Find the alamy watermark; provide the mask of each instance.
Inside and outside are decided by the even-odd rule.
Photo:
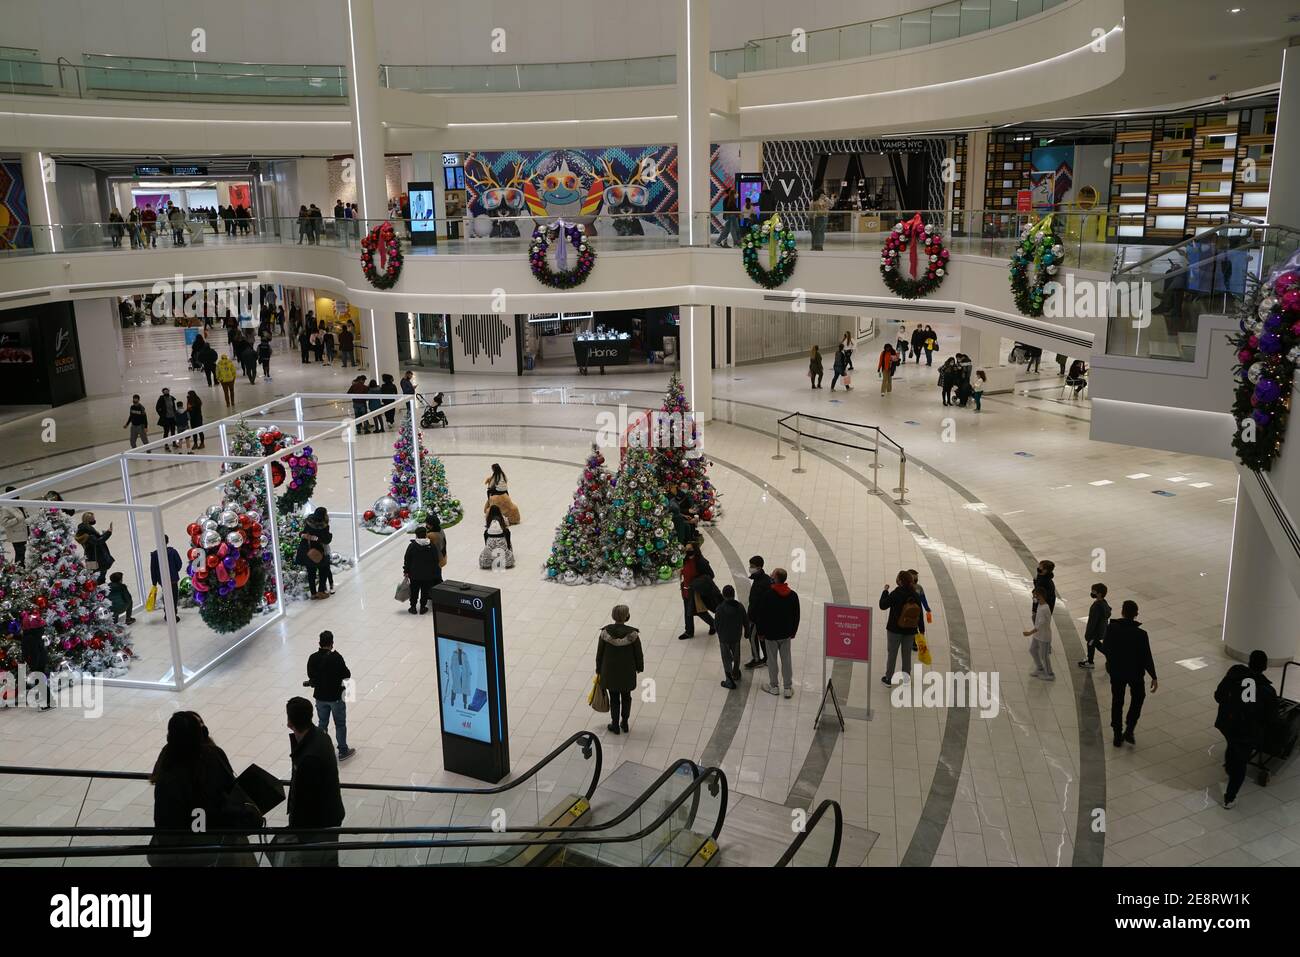
[[[982,718],[995,718],[1000,712],[1000,677],[998,672],[953,672],[925,671],[920,664],[914,666],[910,681],[904,681],[894,685],[890,692],[891,706],[898,708],[976,708]]]
[[[609,410],[597,413],[596,444],[603,448],[619,448],[623,446],[655,449],[680,448],[699,451],[703,446],[703,433],[696,422],[695,413],[638,410],[630,414],[626,404],[620,404],[617,414]]]
[[[97,718],[103,715],[103,678],[96,676],[55,673],[51,684],[51,676],[43,672],[29,672],[25,664],[20,664],[16,672],[0,671],[0,709],[15,708],[26,708],[34,710],[50,707],[69,710],[80,710],[85,718]]]
[[[171,280],[160,280],[154,283],[151,291],[155,297],[151,308],[155,317],[180,316],[199,318],[206,316],[217,318],[249,316],[253,314],[258,292],[255,284],[238,280],[186,281],[182,274],[175,274]]]
[[[1045,284],[1043,315],[1047,318],[1092,319],[1125,318],[1132,320],[1135,328],[1146,328],[1150,324],[1152,312],[1152,284],[1146,280],[1119,281],[1078,278],[1073,273],[1067,273],[1063,282],[1054,280]]]

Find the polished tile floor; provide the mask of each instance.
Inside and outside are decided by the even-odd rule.
[[[984,412],[941,406],[932,370],[909,364],[883,398],[865,360],[852,392],[809,391],[802,360],[715,371],[714,415],[705,440],[725,512],[704,545],[724,584],[741,578],[749,554],[790,569],[805,621],[793,646],[797,692],[791,701],[762,694],[748,675],[740,691],[721,689],[717,646],[701,631],[692,642],[678,641],[681,605],[674,585],[620,592],[607,586],[565,587],[545,582],[540,570],[602,412],[657,407],[665,376],[502,378],[419,374],[422,390],[446,390],[451,428],[426,432],[427,444],[445,460],[452,491],[467,503],[467,519],[449,532],[449,577],[491,582],[503,588],[512,764],[526,768],[570,732],[604,725],[585,705],[598,631],[613,604],[626,600],[642,633],[652,694],[634,703],[630,735],[605,737],[607,769],[625,760],[661,768],[682,755],[722,765],[736,791],[796,808],[828,796],[841,802],[847,821],[876,833],[870,865],[1300,864],[1300,774],[1288,766],[1263,790],[1251,778],[1233,812],[1220,809],[1222,740],[1213,728],[1213,689],[1226,666],[1219,641],[1236,479],[1228,463],[1088,441],[1089,402],[1065,396],[1050,355],[1040,374],[1024,376],[1015,394],[986,397]],[[396,541],[338,579],[335,599],[299,605],[185,693],[109,688],[103,716],[92,722],[72,713],[0,712],[0,763],[148,770],[163,739],[166,715],[177,706],[199,710],[234,762],[288,771],[282,701],[298,692],[317,631],[330,627],[357,680],[348,739],[360,752],[343,769],[351,781],[434,783],[457,780],[441,771],[430,619],[410,616],[391,596],[401,569]],[[836,665],[833,674],[848,728],[813,724],[822,694],[821,607],[826,600],[871,605],[898,568],[918,568],[936,616],[928,631],[935,671],[969,670],[998,677],[996,715],[967,707],[898,707],[864,666]],[[1077,668],[1089,584],[1108,582],[1113,605],[1132,597],[1151,636],[1162,683],[1146,704],[1136,747],[1110,747],[1108,679]],[[123,447],[124,399],[94,399],[56,410],[60,441],[42,445],[37,416],[0,424],[4,481],[14,483],[91,461]],[[873,494],[865,430],[821,424],[805,429],[847,444],[805,440],[801,475],[792,449],[774,461],[776,419],[792,410],[879,427],[907,449],[906,497]],[[131,335],[126,393],[195,387],[218,415],[218,395],[186,371],[180,333],[159,327]],[[516,569],[479,573],[478,495],[493,461],[504,465],[524,521],[515,531]],[[1035,557],[1055,560],[1059,593],[1053,683],[1031,679],[1025,638]],[[298,390],[343,390],[351,371],[302,366],[288,351],[273,364],[273,382],[238,386],[241,408]],[[136,480],[137,495],[178,495],[214,475],[212,465],[149,463]],[[357,447],[359,499],[377,497],[386,478],[389,436],[362,436]],[[0,818],[27,822],[52,816],[38,791],[0,781]],[[170,668],[157,617],[140,615],[138,674],[155,679]],[[333,509],[346,508],[346,458],[323,446],[319,499]],[[191,615],[182,620],[187,667],[212,649]],[[79,496],[120,497],[120,481],[108,475],[82,478]],[[885,491],[898,486],[898,459],[885,452],[878,484]],[[167,514],[167,529],[184,526],[207,492]],[[147,809],[139,790],[101,800]],[[343,410],[319,406],[313,418],[336,418]]]

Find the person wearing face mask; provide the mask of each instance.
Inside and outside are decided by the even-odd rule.
[[[286,714],[290,738],[292,771],[287,806],[289,827],[293,829],[336,828],[342,825],[345,815],[334,745],[327,732],[319,729],[313,722],[314,710],[311,702],[297,695],[287,701]],[[319,866],[338,866],[338,851],[326,850],[295,855],[297,863]],[[329,833],[311,833],[298,834],[300,843],[324,843],[336,841],[336,836]]]
[[[713,570],[709,562],[700,554],[698,541],[692,541],[686,545],[681,573],[680,589],[684,608],[685,630],[677,639],[686,640],[694,637],[694,618],[698,615],[709,627],[709,635],[716,634],[715,623],[710,613],[701,589],[697,584],[696,579],[708,578],[707,584],[716,592]]]
[[[1093,670],[1095,654],[1098,645],[1104,638],[1112,610],[1106,600],[1108,590],[1106,584],[1098,583],[1092,586],[1091,595],[1093,601],[1090,608],[1084,635],[1087,649],[1087,658],[1078,662],[1079,667]]]
[[[1054,579],[1054,562],[1047,560],[1041,560],[1036,567],[1036,573],[1033,583],[1033,587],[1041,591],[1048,605],[1050,611],[1054,613],[1057,595]],[[1038,598],[1034,600],[1031,610],[1031,616],[1037,613]]]
[[[770,593],[773,579],[764,571],[764,557],[756,555],[749,559],[748,576],[751,583],[746,608],[748,623],[747,633],[752,657],[743,667],[750,670],[765,665],[767,660],[765,648],[763,623],[765,619],[765,601]]]

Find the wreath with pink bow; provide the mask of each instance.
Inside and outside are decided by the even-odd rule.
[[[388,289],[393,287],[399,278],[403,263],[399,239],[391,223],[385,222],[370,230],[361,240],[362,253],[360,258],[364,276],[371,285],[379,289]],[[379,257],[379,269],[375,264],[376,252]]]
[[[899,297],[910,300],[927,296],[937,289],[945,277],[950,255],[938,230],[923,221],[917,213],[911,220],[896,223],[887,237],[881,254],[880,269],[885,285]],[[902,260],[904,251],[908,253],[908,272],[904,272]]]

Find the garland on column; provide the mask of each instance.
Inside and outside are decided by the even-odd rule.
[[[927,296],[938,288],[944,278],[950,254],[943,244],[941,234],[929,224],[924,224],[918,212],[910,221],[896,223],[887,237],[881,256],[880,270],[886,286],[899,297],[910,300]],[[901,255],[905,250],[909,255],[910,275],[905,275],[901,268]],[[918,275],[918,250],[924,251],[923,271]]]
[[[630,447],[617,474],[611,481],[610,504],[604,516],[600,542],[605,570],[605,581],[618,587],[627,588],[670,580],[683,561],[682,548],[675,538],[663,488],[658,480],[650,449]]]
[[[1238,382],[1234,393],[1233,414],[1237,427],[1232,444],[1242,465],[1258,471],[1270,471],[1274,461],[1280,455],[1288,424],[1294,379],[1300,360],[1300,272],[1286,270],[1274,279],[1253,286],[1241,304],[1239,314],[1239,332],[1228,336],[1237,354],[1234,372]]]
[[[744,237],[741,245],[743,266],[752,280],[761,286],[771,289],[780,286],[792,276],[797,262],[797,254],[794,234],[792,230],[785,228],[778,213],[760,225],[756,222]],[[760,261],[759,250],[766,248],[768,264],[765,268]]]
[[[23,594],[31,596],[28,611],[41,618],[53,668],[56,660],[74,672],[113,677],[127,672],[133,652],[131,644],[122,626],[113,624],[111,607],[106,586],[97,585],[95,575],[86,568],[83,550],[76,542],[73,522],[58,509],[40,510],[30,526],[26,560],[28,584]]]
[[[1053,215],[1049,214],[1037,223],[1026,226],[1022,232],[1019,244],[1010,261],[1010,282],[1014,300],[1019,311],[1026,316],[1037,318],[1043,315],[1047,284],[1055,280],[1063,258],[1064,251]],[[1035,274],[1030,278],[1031,266]]]
[[[675,372],[670,380],[660,412],[660,434],[654,440],[656,473],[666,490],[672,484],[680,487],[679,495],[684,498],[683,512],[697,516],[699,525],[713,525],[722,514],[717,502],[717,491],[708,476],[708,463],[700,449],[701,435],[683,386]],[[669,434],[662,434],[665,428]]]
[[[418,429],[414,429],[409,411],[402,411],[402,421],[397,440],[394,444],[393,467],[388,493],[377,500],[372,507],[363,513],[363,527],[372,532],[383,535],[395,533],[413,516],[416,522],[424,522],[430,510],[435,513],[444,529],[453,526],[463,518],[463,509],[460,502],[449,494],[444,464],[427,450]],[[420,443],[422,500],[417,503],[413,444],[416,440]]]
[[[605,570],[601,542],[601,531],[609,503],[611,475],[597,446],[593,444],[567,513],[561,523],[557,526],[551,552],[545,564],[545,574],[549,580],[572,585],[590,583],[598,580]]]

